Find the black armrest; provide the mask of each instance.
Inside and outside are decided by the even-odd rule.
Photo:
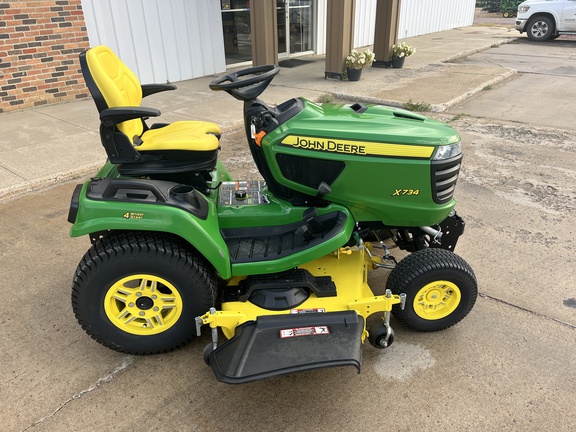
[[[160,92],[170,90],[174,90],[178,87],[172,84],[143,84],[145,85],[141,85],[142,91],[142,97],[144,97]]]
[[[102,110],[100,113],[100,119],[105,127],[111,127],[128,120],[132,120],[138,118],[145,119],[149,117],[153,117],[160,116],[161,112],[157,109],[145,107],[115,107]]]

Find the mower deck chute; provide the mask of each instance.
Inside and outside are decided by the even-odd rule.
[[[354,311],[345,312],[289,314],[259,317],[256,321],[251,321],[237,327],[235,336],[207,355],[207,359],[219,381],[232,384],[238,384],[285,374],[327,367],[344,366],[355,366],[360,373],[361,360],[362,334],[364,330],[364,319]]]

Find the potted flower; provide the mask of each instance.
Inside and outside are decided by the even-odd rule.
[[[402,68],[404,64],[405,58],[410,56],[417,51],[411,46],[404,42],[397,45],[393,45],[392,64],[393,68]]]
[[[346,58],[346,66],[347,76],[349,81],[357,81],[360,79],[362,70],[363,69],[371,66],[375,59],[374,53],[369,49],[365,51],[361,52],[353,49],[350,53]]]

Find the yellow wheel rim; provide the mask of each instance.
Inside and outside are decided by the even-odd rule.
[[[461,293],[457,285],[448,281],[435,281],[425,286],[418,291],[414,299],[413,306],[416,313],[419,317],[428,320],[436,320],[444,318],[450,315],[459,306],[461,299]]]
[[[117,327],[128,333],[146,336],[162,333],[170,328],[177,322],[181,315],[183,307],[183,301],[178,291],[171,283],[160,277],[144,274],[136,274],[124,278],[113,284],[106,293],[104,301],[104,307],[107,318]]]

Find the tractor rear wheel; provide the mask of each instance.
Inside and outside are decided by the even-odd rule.
[[[213,269],[198,257],[184,241],[164,234],[142,232],[110,233],[97,241],[85,255],[78,266],[73,280],[72,293],[72,304],[75,315],[82,328],[94,339],[105,346],[121,352],[140,355],[167,352],[180,347],[191,341],[195,335],[194,318],[203,314],[214,305],[216,294],[216,277]]]
[[[427,332],[443,330],[454,325],[463,319],[471,310],[476,300],[478,291],[476,278],[471,268],[462,258],[450,251],[436,248],[429,248],[415,252],[401,260],[389,276],[386,287],[396,294],[405,293],[407,297],[404,310],[398,305],[394,305],[392,312],[395,318],[407,327],[413,330]]]

